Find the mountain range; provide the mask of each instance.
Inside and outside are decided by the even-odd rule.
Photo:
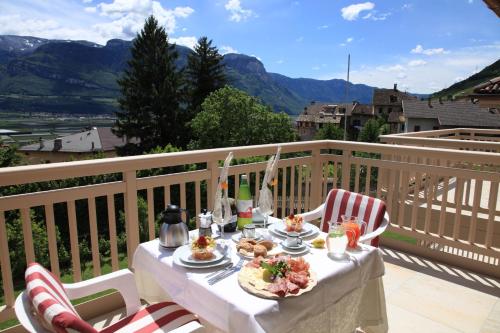
[[[132,42],[116,39],[109,40],[105,46],[86,41],[53,40],[34,37],[0,35],[0,111],[56,112],[81,114],[90,113],[97,114],[114,112],[117,106],[116,99],[119,95],[119,89],[116,81],[126,68]],[[344,102],[346,81],[341,79],[321,80],[302,78],[291,78],[280,74],[267,72],[261,61],[254,57],[235,53],[224,55],[223,59],[229,84],[259,98],[276,111],[284,111],[290,115],[299,114],[311,101]],[[356,100],[362,103],[371,103],[374,88],[366,85],[349,83],[349,100]],[[181,69],[187,62],[187,55],[193,51],[185,46],[176,45],[179,56],[176,65]]]

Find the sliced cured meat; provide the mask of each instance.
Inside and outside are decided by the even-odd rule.
[[[281,278],[277,278],[273,283],[267,286],[267,290],[281,297],[283,297],[287,294],[288,288],[288,281],[285,279]]]
[[[245,266],[248,267],[259,268],[260,266],[260,262],[264,259],[261,257],[257,257],[247,263]]]
[[[299,292],[300,288],[300,287],[288,280],[287,283],[287,288],[289,293],[293,294],[297,294]]]
[[[303,272],[301,271],[309,272],[309,269],[310,265],[301,257],[297,259],[289,259],[288,263],[290,267],[292,272]]]
[[[288,276],[287,277],[289,281],[295,284],[301,288],[306,288],[309,281],[308,276],[302,273],[290,272]]]

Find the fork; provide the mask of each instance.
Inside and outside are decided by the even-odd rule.
[[[212,273],[207,275],[205,278],[208,279],[215,277],[219,274],[221,274],[232,268],[234,265],[233,263],[229,263],[223,268]]]
[[[223,272],[220,274],[208,280],[208,282],[211,286],[212,285],[231,275],[235,272],[239,271],[242,267],[244,263],[244,259],[242,258],[240,258],[240,259],[236,265],[228,270]]]

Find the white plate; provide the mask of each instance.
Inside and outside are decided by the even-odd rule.
[[[301,256],[307,254],[309,251],[309,247],[305,246],[306,247],[300,250],[291,250],[283,246],[281,246],[283,252],[290,255],[295,256]]]
[[[188,268],[201,269],[207,268],[211,268],[221,266],[231,262],[231,258],[227,257],[225,257],[221,260],[217,262],[212,262],[204,263],[200,262],[196,264],[193,264],[187,263],[181,260],[182,253],[191,252],[190,245],[185,245],[176,249],[173,254],[173,261],[176,265]]]
[[[281,241],[280,244],[283,249],[288,250],[294,252],[305,250],[303,249],[308,247],[303,242],[301,245],[297,246],[290,246],[286,245],[286,241],[284,240],[285,241]]]
[[[225,257],[217,250],[213,250],[214,257],[210,259],[206,260],[198,260],[192,257],[192,252],[190,246],[189,246],[188,250],[190,251],[183,250],[179,255],[180,260],[184,262],[184,263],[196,265],[214,263],[219,261],[223,259]]]
[[[285,226],[285,224],[281,219],[280,223],[277,223],[273,225],[275,231],[281,234],[286,235],[287,233]],[[304,236],[312,232],[312,224],[305,222],[302,226],[302,230],[299,232],[298,232],[300,236]]]
[[[240,233],[233,234],[231,237],[231,238],[234,242],[238,243],[242,237],[242,232],[238,232]],[[263,239],[262,235],[257,231],[256,232],[256,238],[254,238],[255,241],[259,241]]]
[[[309,239],[318,235],[320,231],[319,228],[314,225],[311,224],[311,226],[312,230],[307,234],[303,235],[300,236],[304,239]],[[268,230],[274,235],[280,238],[286,238],[286,234],[281,233],[276,230],[275,229],[273,226],[269,226]]]
[[[305,223],[303,227],[303,229],[299,234],[300,236],[304,238],[309,237],[313,234],[319,232],[319,228],[314,225],[309,223]],[[281,223],[276,223],[268,227],[269,230],[278,235],[284,237],[288,234],[287,233],[284,229],[284,225],[281,221]]]

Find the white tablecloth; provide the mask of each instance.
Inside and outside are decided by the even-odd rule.
[[[383,259],[378,249],[363,245],[362,250],[350,253],[353,260],[342,262],[333,261],[328,258],[324,249],[313,249],[305,257],[318,277],[318,285],[306,294],[277,301],[259,298],[240,289],[236,273],[212,286],[206,282],[205,276],[217,269],[187,269],[173,264],[172,256],[173,250],[162,249],[157,239],[140,245],[134,255],[133,263],[141,296],[149,302],[160,301],[169,298],[198,315],[219,330],[227,332],[352,332],[359,326],[368,332],[387,332],[387,320],[383,287],[381,277],[384,273]],[[232,251],[234,264],[239,258],[236,251]]]

